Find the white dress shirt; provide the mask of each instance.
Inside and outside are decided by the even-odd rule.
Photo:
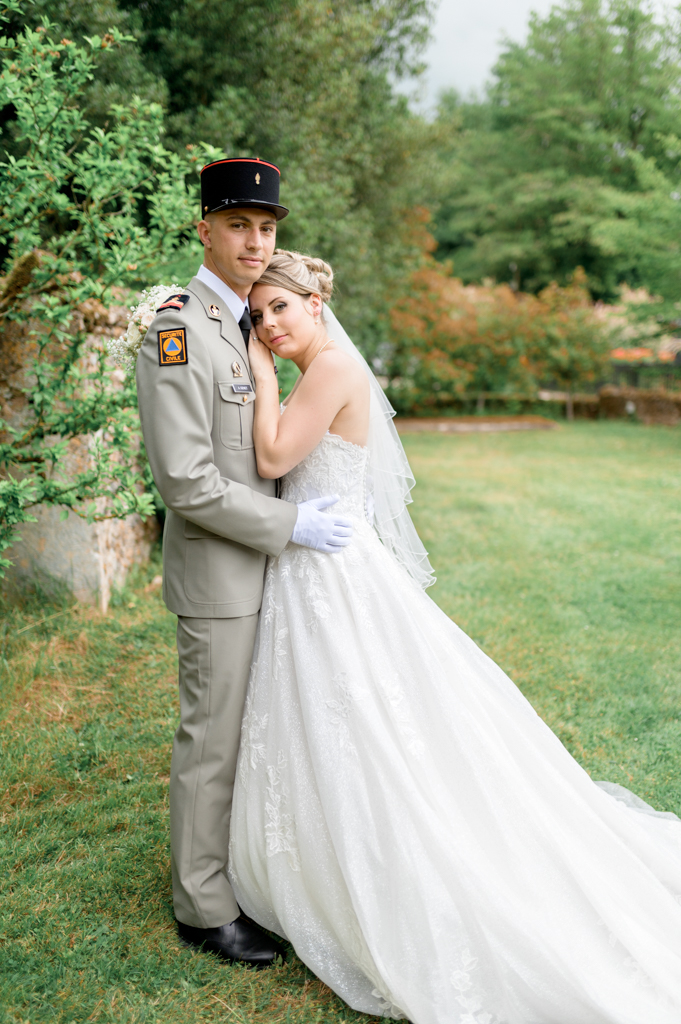
[[[244,312],[248,307],[248,302],[243,300],[219,277],[202,264],[197,272],[196,276],[215,292],[218,296],[227,306],[238,324]]]

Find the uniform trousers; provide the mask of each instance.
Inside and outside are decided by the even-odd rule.
[[[180,721],[173,743],[170,783],[171,854],[174,908],[176,917],[181,923],[200,928],[217,927],[233,921],[240,912],[227,877],[230,817],[242,718],[258,620],[258,613],[240,618],[214,618],[178,617],[177,642],[179,662]]]

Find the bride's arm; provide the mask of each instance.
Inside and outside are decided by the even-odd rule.
[[[338,414],[348,403],[358,388],[362,395],[366,387],[366,378],[359,364],[345,353],[331,349],[323,352],[316,358],[298,382],[294,401],[280,414],[278,388],[270,350],[257,339],[249,342],[249,357],[256,384],[255,416],[253,433],[258,471],[262,477],[272,479],[281,477],[309,454],[325,434]]]

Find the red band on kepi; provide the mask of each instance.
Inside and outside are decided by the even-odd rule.
[[[278,221],[282,219],[289,213],[288,209],[279,203],[280,171],[274,164],[254,158],[228,158],[205,165],[201,172],[201,189],[202,217],[207,214],[225,210],[249,207],[272,211]]]

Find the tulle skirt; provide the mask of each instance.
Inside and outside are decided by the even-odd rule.
[[[352,545],[333,558],[292,544],[268,564],[265,596],[244,722],[231,828],[230,875],[241,907],[257,922],[291,941],[302,961],[354,1009],[423,1024],[681,1024],[681,822],[672,815],[658,814],[620,787],[595,784],[531,707],[510,679],[411,581],[363,521]]]

